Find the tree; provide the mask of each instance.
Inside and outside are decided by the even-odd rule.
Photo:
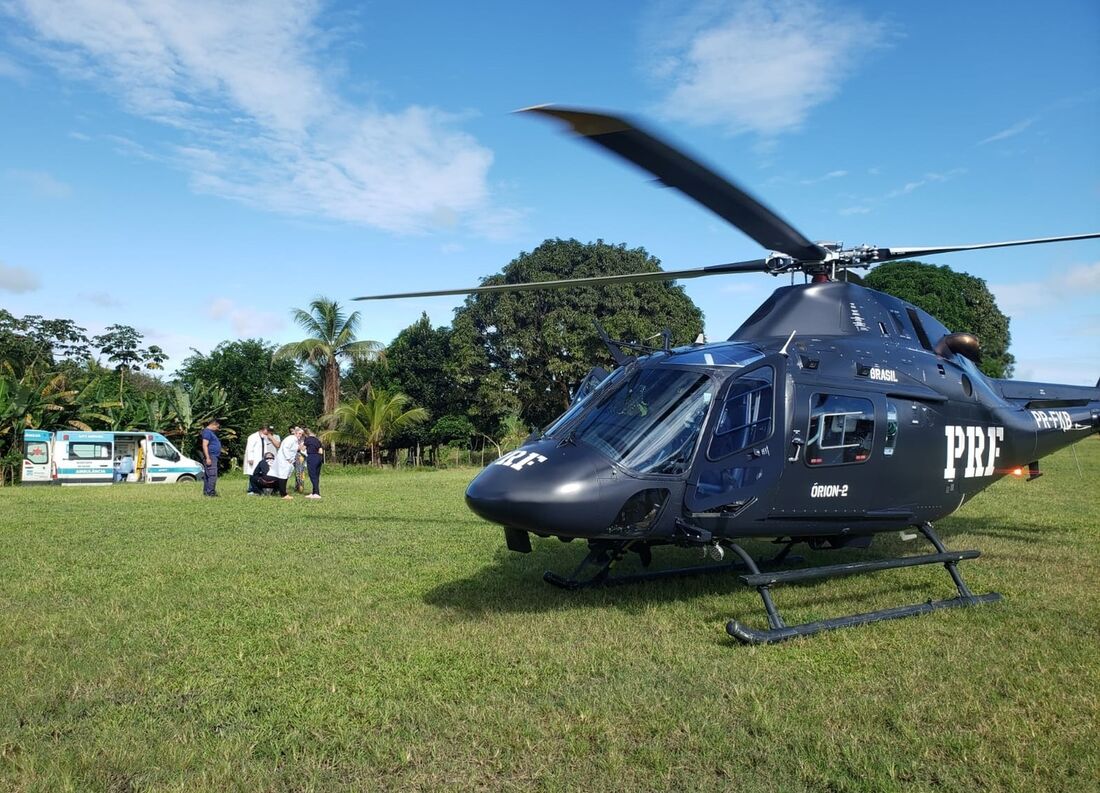
[[[171,431],[164,433],[170,437],[174,437],[183,452],[197,459],[200,446],[198,441],[199,433],[211,420],[216,418],[226,423],[222,429],[222,441],[235,439],[236,430],[231,426],[234,422],[234,414],[227,404],[226,392],[219,386],[206,384],[199,380],[186,387],[182,384],[175,384],[168,395],[167,408],[173,416]]]
[[[76,418],[77,408],[74,399],[76,392],[70,388],[65,375],[61,373],[41,373],[30,369],[17,379],[12,368],[5,362],[0,367],[0,459],[4,459],[3,468],[9,469],[22,439],[22,430],[28,428],[44,429],[49,431],[71,427],[87,431],[90,427]],[[5,473],[0,472],[0,484],[9,476]],[[14,471],[10,478],[14,481]]]
[[[471,295],[456,313],[451,341],[454,373],[472,400],[470,414],[479,431],[490,436],[505,415],[516,413],[527,423],[542,427],[569,406],[575,388],[594,365],[611,366],[611,357],[594,330],[593,320],[599,320],[612,338],[639,341],[658,335],[666,327],[671,328],[674,345],[690,343],[703,329],[703,316],[683,290],[669,281],[593,287]],[[549,239],[529,253],[522,253],[499,273],[484,280],[484,285],[641,272],[659,272],[659,262],[640,247]]]
[[[353,365],[349,379],[354,381],[361,387],[366,384],[406,393],[415,404],[425,408],[433,415],[443,416],[449,413],[458,414],[465,412],[463,396],[448,365],[451,358],[451,329],[444,326],[433,328],[426,312],[418,320],[400,332],[386,348],[384,359],[370,362],[366,365]]]
[[[1010,341],[1009,318],[1000,311],[984,280],[940,266],[914,261],[898,261],[879,266],[864,277],[864,285],[907,301],[929,313],[954,332],[969,332],[978,337],[982,345],[983,359],[979,367],[985,374],[997,378],[1011,377],[1015,359],[1008,351]]]
[[[147,348],[141,347],[143,335],[133,327],[126,325],[111,325],[106,328],[104,333],[94,337],[91,341],[111,363],[115,364],[115,368],[119,375],[119,402],[124,404],[124,376],[127,371],[140,371],[142,367],[153,370],[161,370],[168,357],[158,345],[152,345]]]
[[[372,465],[379,465],[379,450],[389,437],[411,426],[420,424],[428,420],[430,414],[422,407],[408,408],[409,396],[376,388],[371,390],[366,399],[357,399],[340,404],[334,412],[322,418],[334,428],[322,433],[322,438],[332,444],[339,443],[369,447]]]
[[[52,367],[60,360],[79,361],[87,358],[89,340],[85,334],[85,329],[66,319],[46,319],[37,315],[28,315],[18,319],[0,307],[0,360],[7,362],[17,376],[22,376],[28,368],[39,366]]]
[[[316,369],[320,373],[323,411],[328,416],[334,415],[340,400],[341,364],[378,358],[382,345],[375,341],[356,339],[361,319],[358,310],[347,315],[336,301],[320,297],[311,302],[309,312],[299,309],[293,310],[294,321],[310,335],[305,339],[287,344],[275,351],[278,359],[294,359]]]
[[[282,432],[292,424],[309,424],[321,413],[320,407],[306,391],[304,378],[297,364],[288,358],[275,358],[276,346],[261,339],[223,341],[207,354],[196,351],[182,362],[176,373],[176,380],[189,384],[201,382],[222,388],[226,395],[226,408],[242,423],[232,428],[244,438],[258,426],[272,424]]]

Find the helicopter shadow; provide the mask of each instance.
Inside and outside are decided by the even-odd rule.
[[[498,548],[492,562],[468,577],[440,583],[422,596],[425,603],[471,615],[490,613],[538,612],[591,607],[639,610],[654,602],[686,601],[708,596],[752,592],[739,578],[744,569],[643,581],[571,591],[546,584],[541,577],[546,569],[567,574],[579,564],[586,551],[582,543],[535,542],[533,553],[522,555]],[[986,518],[954,517],[937,526],[937,531],[951,551],[982,546],[971,538],[987,538],[1028,544],[1058,531],[1020,515],[1010,522]],[[812,551],[801,544],[793,552],[805,559],[792,568],[891,558],[933,552],[926,540],[904,541],[895,533],[878,534],[869,550]],[[858,602],[859,596],[829,589],[829,580],[815,580],[785,584],[782,589],[783,602],[794,608]],[[698,551],[673,548],[657,548],[651,570],[702,564]],[[882,578],[883,588],[900,595],[918,593],[925,597],[940,585]],[[743,546],[755,559],[767,558],[775,553],[777,546],[764,540],[743,542]],[[612,576],[647,572],[631,554],[613,568]],[[986,553],[989,558],[1008,557],[1024,561],[1022,555],[1001,550]]]
[[[738,578],[746,571],[741,568],[568,591],[543,582],[543,571],[567,572],[574,569],[584,556],[584,550],[563,543],[538,543],[530,556],[521,556],[502,549],[497,551],[493,562],[468,577],[441,583],[424,594],[422,600],[427,604],[472,616],[494,613],[533,613],[582,608],[614,608],[626,611],[642,611],[652,602],[687,601],[708,596],[750,594],[755,601],[756,593]],[[856,602],[859,596],[826,589],[828,582],[812,581],[784,585],[785,600],[795,607]],[[613,568],[612,575],[628,575],[682,566],[698,566],[701,562],[698,552],[662,548],[655,551],[653,564],[648,570],[629,557]],[[795,567],[836,563],[889,556],[889,553],[850,551],[815,552],[799,553],[805,559]],[[756,559],[774,555],[776,546],[770,543],[749,541],[743,545]],[[927,592],[928,586],[919,583],[891,582],[891,592]]]

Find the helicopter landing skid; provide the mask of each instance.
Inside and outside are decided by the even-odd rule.
[[[676,577],[726,572],[732,570],[746,570],[759,573],[759,566],[771,568],[783,564],[794,564],[802,561],[801,557],[788,555],[794,543],[788,542],[775,556],[758,561],[752,560],[751,568],[741,561],[674,568],[615,576],[610,576],[611,566],[623,559],[628,550],[639,553],[643,567],[648,567],[651,561],[651,550],[648,544],[636,545],[636,540],[624,540],[591,545],[589,552],[568,577],[547,570],[543,577],[546,582],[557,587],[572,591],[603,586],[615,586]],[[579,577],[591,568],[595,570],[586,578]]]
[[[744,582],[757,588],[768,616],[769,630],[755,630],[732,619],[725,628],[730,636],[745,644],[767,644],[835,629],[924,614],[940,609],[972,606],[1002,600],[999,593],[973,595],[956,567],[959,561],[976,558],[981,554],[977,550],[948,552],[929,522],[919,528],[936,550],[936,554],[824,566],[772,573],[761,573],[750,556],[735,543],[730,546],[749,569],[749,574],[740,576]],[[785,624],[772,599],[769,587],[776,585],[820,578],[825,578],[937,563],[942,563],[952,577],[958,592],[956,598],[921,603],[790,626]]]

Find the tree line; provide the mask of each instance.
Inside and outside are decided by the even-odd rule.
[[[306,337],[282,347],[264,339],[225,340],[208,352],[195,350],[164,378],[167,355],[132,326],[114,325],[92,338],[72,320],[14,316],[0,308],[0,482],[13,480],[20,470],[22,429],[141,430],[161,432],[194,457],[199,431],[213,417],[221,418],[227,458],[241,459],[245,437],[260,426],[273,425],[280,434],[296,423],[317,428],[334,458],[345,462],[438,464],[442,448],[474,450],[491,458],[520,444],[533,428],[544,426],[567,408],[575,389],[594,365],[610,368],[614,363],[593,327],[597,318],[612,338],[644,342],[670,330],[672,345],[690,344],[703,330],[703,315],[682,289],[671,282],[649,282],[612,286],[472,295],[457,309],[451,326],[434,327],[424,314],[386,346],[360,337],[364,316],[322,296],[291,314]],[[881,266],[866,278],[867,285],[909,300],[953,327],[978,333],[987,352],[982,369],[996,377],[1011,372],[1007,321],[980,279],[931,265],[903,262]],[[482,282],[486,285],[660,270],[659,262],[640,247],[549,239]]]

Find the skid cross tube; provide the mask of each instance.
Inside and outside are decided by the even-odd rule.
[[[739,555],[750,573],[739,577],[746,583],[757,588],[768,616],[769,629],[760,631],[730,619],[726,627],[727,633],[742,643],[751,644],[773,643],[800,636],[812,635],[823,631],[924,614],[941,609],[971,606],[1001,600],[1001,594],[993,593],[976,596],[969,589],[957,568],[958,561],[976,558],[980,555],[976,550],[951,552],[946,549],[929,522],[918,528],[936,549],[936,554],[824,566],[762,574],[753,559],[735,543],[730,548]],[[959,595],[951,599],[920,603],[789,626],[782,619],[771,596],[770,587],[779,584],[931,564],[942,563],[951,576]]]
[[[673,568],[614,576],[610,575],[611,568],[617,562],[623,559],[627,551],[633,550],[636,540],[625,540],[591,547],[588,553],[567,577],[551,571],[546,571],[543,577],[546,582],[557,587],[571,591],[602,586],[614,586],[654,580],[740,570],[759,572],[758,564],[769,568],[781,564],[795,564],[802,561],[801,557],[788,555],[794,543],[789,542],[773,557],[757,562],[750,557],[751,567],[739,561]],[[644,566],[648,566],[649,547],[644,545],[638,549]],[[737,546],[726,545],[744,558],[748,555]],[[596,571],[586,578],[579,578],[591,567]]]

